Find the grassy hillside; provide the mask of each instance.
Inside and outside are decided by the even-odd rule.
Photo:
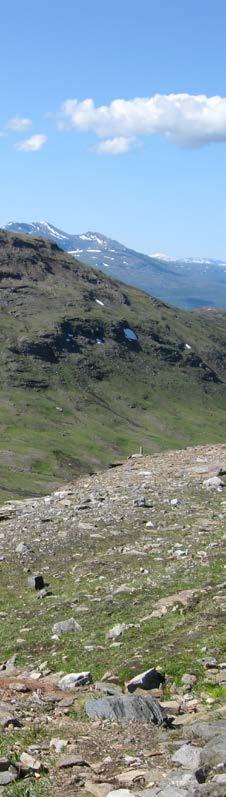
[[[128,455],[142,444],[147,454],[160,449],[225,440],[226,426],[226,313],[214,311],[185,313],[167,305],[85,266],[60,250],[50,241],[0,232],[0,331],[1,353],[0,424],[0,496],[3,501],[10,495],[19,496],[44,493],[60,482],[75,478],[79,473],[95,470]],[[133,330],[136,340],[129,340],[124,329]]]

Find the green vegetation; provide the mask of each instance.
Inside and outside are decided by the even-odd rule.
[[[187,313],[166,305],[82,265],[49,242],[1,232],[0,237],[1,315],[0,320],[1,368],[0,410],[1,449],[0,454],[0,498],[42,494],[63,481],[73,480],[81,473],[101,468],[128,455],[142,444],[147,453],[163,449],[225,440],[226,427],[225,375],[226,371],[226,313],[213,311]],[[124,327],[132,327],[138,338],[137,342],[128,341],[123,331]]]

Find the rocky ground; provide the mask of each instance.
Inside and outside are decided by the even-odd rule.
[[[226,795],[226,726],[224,711],[226,672],[224,641],[224,603],[225,569],[223,556],[226,522],[226,445],[215,445],[165,453],[150,457],[135,456],[104,473],[85,478],[43,499],[9,502],[0,509],[0,726],[1,730],[0,789],[5,796],[83,795],[127,797],[131,794],[146,797],[188,797],[192,795]],[[148,669],[154,667],[153,690],[129,692],[128,681]],[[170,721],[163,721],[159,704]]]

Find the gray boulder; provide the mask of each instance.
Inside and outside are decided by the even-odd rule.
[[[226,733],[216,736],[207,743],[201,752],[201,764],[210,766],[212,768],[217,766],[222,763],[226,766]]]
[[[97,699],[88,700],[86,704],[86,711],[90,719],[94,720],[99,719],[106,719],[116,721],[123,721],[127,722],[132,721],[153,722],[154,724],[168,726],[170,722],[164,710],[157,700],[149,696],[137,696],[124,695],[120,696],[108,696]]]
[[[201,748],[194,746],[190,744],[185,744],[180,747],[172,757],[172,762],[185,767],[189,770],[195,771],[194,770],[198,769],[200,764],[200,760]]]
[[[226,735],[226,720],[214,720],[212,721],[197,721],[192,723],[189,728],[189,735],[193,737],[197,737],[207,742],[211,739],[216,736],[220,736],[221,734]]]

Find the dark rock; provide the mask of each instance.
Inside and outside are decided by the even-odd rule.
[[[119,697],[105,697],[94,700],[88,700],[86,704],[86,711],[89,717],[94,720],[99,719],[107,719],[117,721],[130,721],[153,722],[154,724],[167,726],[171,724],[164,710],[156,699],[149,696],[137,696],[123,695]]]
[[[134,692],[138,688],[146,690],[156,689],[159,688],[160,684],[165,682],[165,676],[153,667],[153,668],[143,672],[132,679],[127,683],[127,688],[129,692]]]
[[[206,764],[198,769],[197,771],[196,769],[195,775],[197,780],[199,784],[205,783],[210,772],[210,768],[209,765]]]

